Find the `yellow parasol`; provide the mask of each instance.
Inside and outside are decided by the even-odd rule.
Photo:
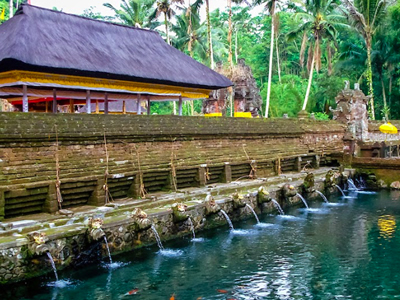
[[[382,133],[389,134],[397,134],[398,132],[397,128],[389,122],[388,122],[384,124],[379,127],[379,129]]]

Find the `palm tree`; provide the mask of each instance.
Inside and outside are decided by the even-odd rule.
[[[166,37],[167,43],[170,44],[169,29],[169,22],[176,13],[177,12],[173,9],[176,5],[180,4],[184,4],[185,0],[158,0],[157,3],[157,7],[153,13],[148,19],[153,20],[157,18],[162,14],[164,15],[164,21]],[[182,8],[178,6],[179,10],[180,9]]]
[[[206,13],[207,29],[208,43],[209,49],[210,65],[211,69],[214,69],[215,65],[214,64],[214,56],[212,39],[211,30],[211,25],[209,7],[209,0],[205,0],[206,6]]]
[[[270,53],[269,64],[268,83],[266,105],[265,118],[268,118],[269,107],[271,90],[272,74],[272,68],[274,47],[275,27],[275,16],[276,4],[277,0],[255,0],[253,4],[258,5],[264,3],[266,8],[269,12],[271,17],[271,34]]]
[[[374,97],[372,75],[372,67],[371,56],[373,37],[377,30],[383,22],[388,6],[393,2],[390,0],[354,0],[352,3],[348,0],[344,0],[344,3],[347,8],[346,14],[355,29],[360,33],[364,40],[367,48],[367,65],[366,78],[367,78],[370,100],[370,104],[369,111],[371,119],[375,120],[374,101]]]
[[[322,54],[321,47],[324,39],[335,41],[337,36],[337,28],[346,26],[343,21],[343,16],[337,13],[336,9],[338,2],[337,0],[306,0],[306,1],[303,7],[296,7],[296,16],[301,18],[302,22],[301,26],[288,34],[288,38],[291,39],[302,35],[302,43],[300,51],[300,64],[304,65],[304,54],[308,46],[308,61],[307,65],[309,72],[309,77],[307,89],[302,108],[305,112],[311,88],[314,69],[319,72],[321,65],[321,60]]]
[[[155,4],[155,0],[122,0],[122,4],[120,5],[120,9],[115,8],[112,4],[108,3],[103,4],[104,6],[109,8],[114,11],[117,18],[121,20],[123,24],[131,26],[139,27],[143,27],[151,29],[155,28],[160,24],[149,21],[149,17],[151,13],[153,5]]]

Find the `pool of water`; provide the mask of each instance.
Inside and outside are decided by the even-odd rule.
[[[377,194],[356,194],[351,198],[331,198],[330,201],[339,204],[330,205],[319,202],[310,203],[310,210],[294,208],[285,211],[286,216],[264,215],[260,217],[261,225],[256,226],[256,221],[252,219],[245,222],[234,223],[235,231],[230,231],[228,226],[214,230],[198,233],[196,242],[192,242],[190,237],[164,243],[165,250],[160,252],[156,246],[113,257],[115,267],[107,267],[107,259],[101,264],[82,269],[59,272],[60,282],[55,282],[51,272],[48,277],[9,287],[0,293],[0,299],[147,299],[169,299],[174,294],[175,299],[366,299],[400,299],[400,233],[397,225],[400,220],[400,195],[393,192],[382,192]],[[125,295],[136,288],[134,295]]]

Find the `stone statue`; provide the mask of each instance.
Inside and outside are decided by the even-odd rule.
[[[349,90],[350,88],[350,84],[348,80],[346,80],[344,81],[345,85],[344,90]]]

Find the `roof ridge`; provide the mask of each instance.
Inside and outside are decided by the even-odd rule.
[[[38,6],[33,5],[26,3],[21,3],[15,15],[20,14],[22,10],[22,14],[23,12],[23,7],[31,7],[37,9],[48,11],[53,13],[57,13],[67,15],[67,16],[79,18],[95,22],[97,22],[108,25],[112,25],[131,29],[144,31],[159,35],[157,31],[149,29],[135,27],[127,25],[110,22],[102,20],[94,19],[87,17],[79,15],[64,12]]]

